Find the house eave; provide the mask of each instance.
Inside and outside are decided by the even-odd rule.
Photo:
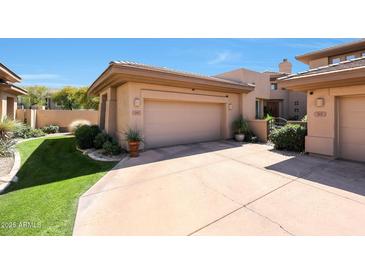
[[[20,95],[24,95],[28,94],[27,90],[24,89],[19,87],[12,84],[6,83],[0,83],[0,91],[6,92],[17,96]]]
[[[325,73],[314,74],[311,75],[294,77],[289,79],[284,79],[278,80],[278,84],[279,88],[283,88],[289,90],[295,90],[302,91],[314,89],[325,88],[338,87],[365,84],[365,67],[358,67],[360,68],[345,70],[337,71],[333,71]]]
[[[182,75],[175,73],[164,72],[147,69],[133,67],[121,66],[112,63],[94,82],[90,87],[88,91],[88,95],[97,95],[104,89],[109,86],[111,87],[115,86],[115,87],[127,82],[134,82],[172,86],[208,90],[221,92],[240,93],[248,93],[254,89],[254,85],[243,84],[226,81],[222,81],[205,78],[196,77],[188,75]]]

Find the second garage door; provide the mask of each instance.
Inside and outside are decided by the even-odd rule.
[[[144,106],[144,132],[145,144],[148,148],[190,143],[223,139],[222,138],[223,104],[213,103],[201,103],[187,102],[146,100]]]
[[[339,153],[341,158],[358,161],[365,161],[365,96],[359,96],[357,97],[344,97],[340,98],[339,111]]]

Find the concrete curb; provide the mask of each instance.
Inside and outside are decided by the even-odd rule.
[[[82,149],[77,146],[76,145],[76,149],[84,155],[88,156],[91,159],[96,161],[111,162],[119,162],[126,158],[126,154],[121,154],[118,156],[107,156],[101,155],[97,152],[101,150],[99,150],[93,149],[95,148],[87,149]]]
[[[21,164],[21,160],[19,152],[16,150],[15,149],[14,156],[14,163],[10,173],[4,176],[0,177],[0,183],[1,181],[0,188],[0,194],[9,186],[11,182],[16,182],[18,179],[16,175],[20,168]]]

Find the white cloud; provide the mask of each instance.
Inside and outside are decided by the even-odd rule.
[[[241,55],[241,54],[231,52],[231,51],[226,50],[226,51],[221,52],[216,55],[216,57],[209,61],[208,64],[220,64],[228,62],[236,61],[240,59]]]
[[[60,77],[60,75],[56,74],[44,74],[40,73],[42,74],[23,74],[21,75],[22,79],[27,80],[50,80],[59,79]]]

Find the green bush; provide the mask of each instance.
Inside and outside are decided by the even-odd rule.
[[[117,142],[113,140],[114,141],[107,141],[103,144],[104,154],[109,155],[117,155],[121,153],[121,148]]]
[[[45,132],[47,134],[58,133],[59,131],[59,126],[55,125],[48,125],[44,127],[43,126],[42,131]]]
[[[143,142],[143,139],[138,129],[135,129],[129,128],[124,134],[128,142]]]
[[[111,136],[105,133],[101,132],[102,133],[98,133],[95,138],[93,142],[94,146],[94,148],[99,149],[101,149],[102,148],[104,143],[108,141],[110,141],[112,140]]]
[[[96,136],[100,133],[101,133],[101,130],[99,126],[97,125],[92,125],[90,126],[93,137],[94,140]]]
[[[14,137],[19,138],[23,138],[23,139],[40,137],[45,136],[45,133],[41,130],[43,129],[34,129],[27,125],[23,125],[15,130],[14,133]]]
[[[305,139],[307,132],[306,128],[299,125],[288,124],[283,127],[279,129],[276,129],[271,132],[269,136],[269,140],[274,144],[275,149],[282,150],[287,150],[300,152],[304,151]]]
[[[235,120],[234,120],[232,125],[235,134],[242,134],[249,135],[250,133],[249,127],[247,121],[241,116],[240,116]]]
[[[85,149],[92,148],[94,144],[93,143],[94,140],[97,134],[101,132],[99,127],[95,125],[93,126],[85,125],[81,125],[83,126],[78,127],[75,132],[75,136],[77,144],[81,149]]]

